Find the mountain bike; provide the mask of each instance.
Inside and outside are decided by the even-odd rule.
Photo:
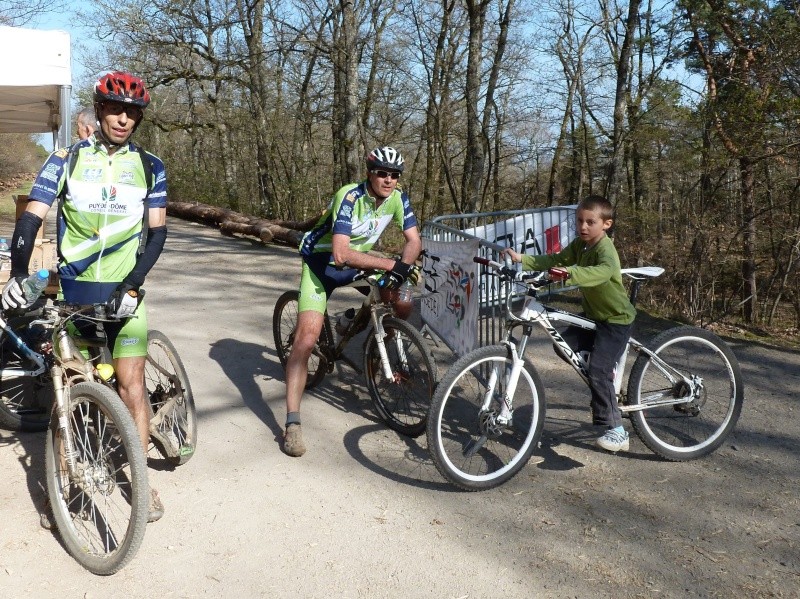
[[[145,387],[152,411],[150,426],[151,440],[157,453],[172,465],[180,465],[189,460],[195,452],[197,433],[196,410],[189,380],[177,350],[165,334],[151,329],[148,333],[148,353],[145,365]],[[54,396],[50,370],[39,371],[8,331],[14,331],[28,347],[39,347],[51,333],[39,323],[32,326],[42,311],[35,309],[21,315],[9,316],[0,339],[0,426],[14,431],[31,432],[44,431],[48,428]],[[101,332],[95,341],[86,346],[88,357],[96,363],[111,363],[112,359]],[[32,376],[31,369],[39,372]]]
[[[434,359],[421,333],[405,320],[392,316],[395,297],[378,287],[376,278],[367,272],[361,272],[348,287],[358,288],[367,294],[358,312],[352,309],[353,317],[335,342],[329,314],[325,311],[322,331],[309,360],[306,389],[312,388],[320,383],[327,373],[332,372],[337,361],[343,361],[359,374],[364,373],[368,390],[377,412],[390,428],[404,435],[416,437],[425,431],[430,399],[437,382],[437,372]],[[292,347],[298,315],[298,290],[283,293],[276,303],[273,314],[273,336],[278,357],[284,369]],[[344,353],[349,342],[367,327],[371,327],[364,344],[363,363],[360,367]]]
[[[497,272],[506,291],[506,334],[502,344],[478,348],[458,360],[443,377],[432,400],[427,429],[428,446],[437,469],[450,482],[467,491],[494,488],[515,476],[524,466],[539,443],[546,411],[544,388],[536,368],[523,356],[536,324],[544,329],[557,351],[588,385],[589,352],[574,351],[554,326],[563,324],[593,332],[596,323],[587,318],[540,303],[536,293],[552,283],[545,272],[517,272],[500,263],[476,257],[475,261]],[[631,338],[615,370],[615,388],[623,415],[628,415],[638,436],[649,449],[669,461],[683,461],[705,456],[717,449],[732,431],[741,413],[744,395],[741,368],[731,349],[715,333],[695,327],[681,326],[661,332],[647,346]],[[632,279],[631,302],[635,303],[641,282],[664,273],[660,267],[623,269],[623,274]],[[516,284],[524,286],[524,302],[518,316],[512,310]],[[627,392],[621,392],[628,351],[638,354],[628,376]],[[513,332],[521,327],[521,335],[516,339]]]
[[[37,343],[33,348],[9,327],[5,319],[0,315],[0,328],[16,346],[26,364],[10,373],[6,367],[0,369],[0,376],[14,375],[25,376],[48,383],[53,390],[53,403],[45,440],[46,484],[49,501],[57,527],[67,551],[84,567],[95,574],[108,575],[117,572],[134,556],[142,541],[148,517],[150,495],[145,457],[134,421],[128,409],[116,393],[100,375],[94,364],[80,350],[99,346],[100,341],[72,336],[67,326],[77,319],[101,320],[100,306],[78,307],[57,304],[43,307],[40,316],[31,320],[30,327],[48,333],[37,338]]]

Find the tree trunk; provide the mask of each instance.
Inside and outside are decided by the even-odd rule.
[[[466,0],[469,22],[469,35],[465,98],[467,118],[466,153],[462,183],[462,197],[461,208],[463,212],[475,212],[481,200],[481,190],[485,164],[484,138],[481,134],[481,123],[479,117],[479,100],[481,93],[481,72],[482,52],[485,17],[488,4],[485,0]]]
[[[743,241],[742,274],[744,287],[743,294],[744,298],[743,315],[745,322],[752,323],[757,319],[757,314],[756,257],[756,228],[754,190],[754,169],[753,162],[747,157],[740,157],[739,162],[741,178]]]
[[[319,218],[317,217],[301,222],[263,219],[242,214],[225,208],[198,203],[171,201],[167,205],[167,214],[176,217],[210,226],[216,226],[224,233],[229,235],[238,234],[254,237],[265,243],[276,242],[282,242],[294,246],[298,246],[305,231],[310,230]]]
[[[625,25],[625,32],[616,67],[617,74],[616,81],[615,102],[613,116],[612,156],[608,165],[606,181],[606,197],[614,206],[618,202],[620,174],[622,170],[624,158],[622,148],[624,128],[630,89],[630,69],[634,36],[637,29],[641,0],[630,0]]]

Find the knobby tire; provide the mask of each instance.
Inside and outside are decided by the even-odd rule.
[[[185,368],[175,347],[164,333],[152,329],[148,333],[148,353],[145,365],[145,388],[154,417],[150,421],[151,438],[159,453],[171,464],[176,466],[186,463],[195,453],[197,442],[197,415],[191,387]]]
[[[383,318],[383,327],[386,334],[384,341],[393,374],[393,380],[387,380],[383,368],[374,329],[369,330],[364,357],[364,369],[368,390],[378,413],[390,428],[404,435],[417,437],[425,431],[431,398],[437,383],[437,371],[434,359],[421,333],[413,326],[402,320],[394,318]]]
[[[494,488],[511,479],[523,468],[538,445],[542,432],[546,409],[544,389],[537,371],[528,361],[524,362],[513,398],[512,422],[502,425],[494,421],[499,413],[505,393],[505,379],[512,366],[509,349],[501,344],[479,348],[460,358],[448,371],[439,383],[432,401],[427,427],[428,446],[437,470],[450,482],[463,490],[474,491]],[[491,384],[491,401],[487,410],[481,409]]]
[[[741,368],[730,347],[716,335],[706,330],[694,327],[676,327],[660,334],[648,346],[661,360],[687,377],[702,381],[702,387],[690,403],[652,407],[630,413],[633,427],[646,446],[655,453],[670,461],[686,461],[710,454],[722,444],[734,428],[740,415],[744,399],[744,392]],[[688,396],[688,387],[681,382],[671,383],[650,356],[642,352],[631,369],[627,391],[627,401],[631,407],[648,404],[649,399],[665,394],[673,398]]]
[[[135,424],[126,406],[112,390],[99,383],[83,382],[68,389],[68,425],[74,439],[78,476],[71,481],[66,465],[65,447],[62,441],[62,431],[58,426],[58,418],[53,417],[46,437],[46,479],[49,501],[57,527],[66,549],[84,568],[97,575],[110,575],[120,570],[134,557],[141,544],[147,523],[150,495],[146,460]]]

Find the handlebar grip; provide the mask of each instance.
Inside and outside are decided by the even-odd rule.
[[[489,266],[491,262],[489,259],[477,256],[472,258],[474,262],[485,266]]]

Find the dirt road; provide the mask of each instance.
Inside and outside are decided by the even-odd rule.
[[[612,456],[593,449],[586,390],[546,347],[535,346],[529,351],[547,386],[548,411],[542,448],[520,475],[499,489],[470,495],[445,485],[428,457],[424,439],[400,438],[377,420],[360,380],[347,369],[305,397],[302,416],[309,453],[297,460],[278,450],[284,415],[282,372],[271,343],[271,312],[278,295],[298,282],[299,264],[295,251],[223,237],[213,229],[171,220],[167,249],[147,283],[151,327],[165,331],[178,347],[192,382],[200,420],[198,451],[191,461],[173,471],[149,471],[167,507],[164,519],[149,526],[139,554],[123,571],[108,579],[90,575],[61,548],[57,534],[39,528],[38,512],[43,507],[43,435],[0,433],[0,598],[201,597],[396,598],[665,597],[800,597],[800,510],[798,504],[800,354],[738,343],[733,346],[745,370],[746,404],[736,432],[716,454],[699,461],[677,464],[660,461],[635,438],[628,454]],[[333,310],[346,308],[349,296],[343,291]]]

